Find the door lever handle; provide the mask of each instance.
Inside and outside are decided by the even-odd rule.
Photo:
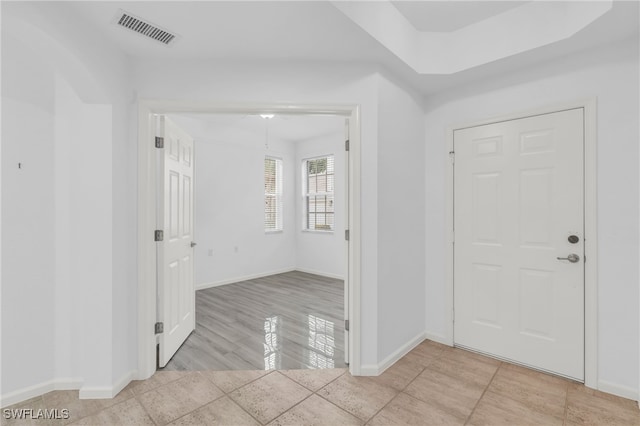
[[[566,257],[565,258],[561,257],[557,257],[558,260],[567,260],[572,263],[576,263],[579,262],[580,258],[581,257],[576,254],[572,254],[574,253],[570,254]]]
[[[197,243],[192,241],[190,244],[190,248],[191,246],[192,248],[197,245]]]

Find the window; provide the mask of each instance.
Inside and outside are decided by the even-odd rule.
[[[265,231],[282,231],[283,227],[282,213],[283,209],[282,202],[283,185],[282,176],[282,159],[270,157],[265,157],[264,170],[265,202],[265,221],[264,223]]]
[[[305,214],[305,222],[303,225],[305,230],[316,231],[333,231],[334,227],[334,156],[323,157],[305,160],[303,164],[303,179]]]

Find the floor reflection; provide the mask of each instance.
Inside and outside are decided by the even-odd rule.
[[[168,364],[165,370],[247,370],[260,369],[273,370],[335,368],[345,368],[343,317],[344,281],[298,272],[290,272],[197,291],[196,298],[196,329]]]
[[[264,323],[265,338],[264,349],[264,370],[280,369],[280,364],[279,340],[281,335],[280,331],[281,325],[281,320],[280,316],[273,316],[266,319]]]
[[[308,315],[309,346],[317,351],[310,351],[309,363],[316,368],[334,368],[335,364],[334,360],[335,350],[334,322],[312,315]]]
[[[336,366],[334,358],[336,354],[335,329],[335,322],[313,315],[307,314],[308,350],[302,351],[305,363],[311,368],[335,368]],[[281,316],[277,315],[265,319],[264,324],[264,370],[282,369],[282,354],[284,350],[293,349],[294,343],[289,343],[290,348],[285,348],[287,342],[282,333],[284,320]]]

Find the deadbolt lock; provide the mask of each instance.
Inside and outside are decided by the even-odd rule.
[[[568,237],[568,241],[572,244],[577,244],[579,241],[580,240],[578,236],[576,235],[571,235]]]

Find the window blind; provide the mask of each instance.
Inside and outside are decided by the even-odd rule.
[[[317,231],[330,231],[334,230],[335,217],[334,194],[335,179],[334,156],[331,155],[312,159],[305,160],[304,165],[305,207],[305,229]]]
[[[282,198],[283,189],[282,170],[282,159],[271,157],[265,157],[264,168],[265,205],[265,214],[264,225],[265,231],[281,231],[283,228],[282,211],[283,213]]]

